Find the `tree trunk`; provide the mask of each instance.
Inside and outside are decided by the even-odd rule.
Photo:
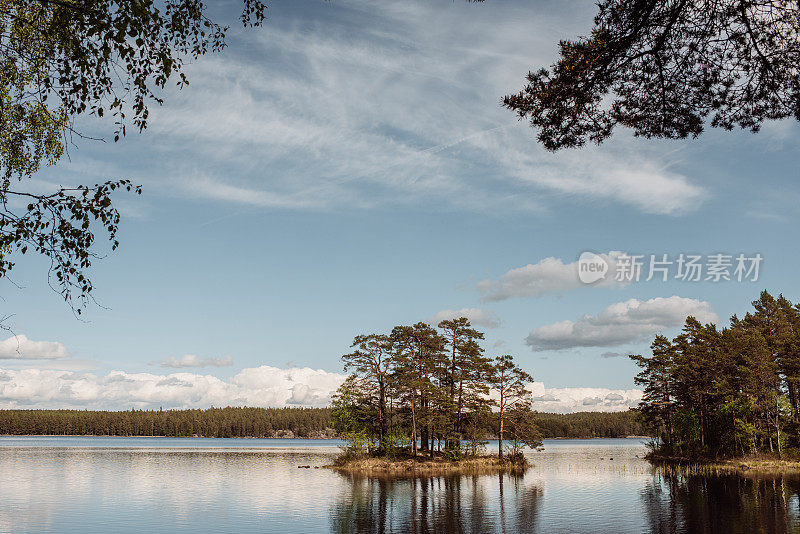
[[[500,407],[499,415],[500,419],[499,424],[499,430],[498,439],[499,451],[498,456],[501,461],[503,458],[503,449],[504,427],[504,413],[503,406]],[[502,405],[502,399],[501,402]]]
[[[426,374],[423,367],[423,348],[420,341],[417,353],[417,368],[420,385],[420,401],[419,405],[421,418],[423,419],[420,431],[420,447],[421,451],[426,451],[428,448],[428,423],[426,420],[429,416],[427,411],[428,403],[427,395],[423,390],[421,386],[428,383]]]
[[[706,432],[705,409],[705,402],[703,398],[701,398],[700,405],[700,413],[701,437],[701,447],[705,447],[706,439],[705,441]]]
[[[450,382],[450,397],[451,407],[455,402],[455,381],[457,362],[456,353],[457,355],[456,347],[457,339],[454,333],[452,341],[452,352]],[[459,439],[458,433],[459,429],[460,405],[457,409],[453,419],[453,431],[456,439],[449,439],[445,442],[448,448],[453,448],[455,444],[454,442]]]
[[[387,449],[386,446],[386,409],[385,405],[386,401],[385,396],[385,385],[382,379],[379,382],[379,405],[378,409],[379,423],[379,427],[378,429],[379,433],[378,440],[379,438],[378,454],[385,454]]]
[[[780,413],[779,402],[779,398],[780,397],[776,396],[776,412],[775,416],[776,438],[777,446],[779,458],[782,458],[782,452],[780,440],[780,426],[779,417]]]
[[[413,390],[412,392],[411,413],[411,440],[412,456],[417,457],[417,435],[416,412],[416,402]]]
[[[420,402],[420,414],[423,419],[422,425],[420,431],[420,435],[421,439],[420,446],[421,451],[427,451],[429,448],[429,434],[430,436],[429,426],[428,422],[424,420],[430,417],[427,409],[428,405],[427,400],[423,397],[421,397]]]
[[[393,399],[390,398],[389,403],[389,409],[387,414],[388,424],[388,434],[391,435],[393,434],[393,423],[392,419],[391,414],[394,413],[393,404]]]
[[[463,407],[463,379],[459,381],[459,389],[457,407],[455,426],[455,431],[459,440],[463,432],[462,426],[461,415]]]
[[[789,397],[790,404],[792,408],[792,420],[796,422],[800,415],[798,412],[798,399],[797,388],[796,384],[793,379],[787,379],[787,382]]]

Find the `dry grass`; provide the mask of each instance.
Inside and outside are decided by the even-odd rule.
[[[431,458],[419,456],[415,458],[409,457],[394,459],[382,457],[370,457],[351,459],[327,467],[344,473],[374,475],[404,475],[408,476],[425,475],[462,474],[495,473],[500,472],[524,472],[528,467],[527,461],[520,462],[502,461],[495,457],[484,456],[457,460],[450,460],[443,458]]]
[[[759,473],[775,473],[800,472],[800,461],[796,460],[783,460],[771,458],[767,459],[761,458],[747,458],[743,459],[729,460],[721,462],[715,462],[715,466],[719,469],[727,469]]]
[[[800,459],[780,459],[766,455],[757,455],[740,458],[726,459],[702,460],[685,458],[665,457],[650,455],[648,459],[654,464],[669,469],[689,473],[733,473],[761,475],[792,473],[800,473]]]

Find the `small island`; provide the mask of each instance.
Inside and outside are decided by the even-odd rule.
[[[639,408],[644,421],[652,430],[654,436],[647,459],[656,465],[675,466],[704,471],[747,471],[757,473],[800,471],[800,308],[781,295],[777,298],[764,291],[753,304],[753,310],[742,317],[733,316],[728,327],[719,329],[713,324],[702,324],[691,316],[687,318],[682,333],[671,340],[659,334],[652,343],[650,356],[630,356],[642,369],[634,381],[645,388]]]
[[[523,473],[531,465],[522,454],[518,457],[501,459],[496,456],[483,455],[471,457],[467,456],[455,459],[442,454],[432,456],[418,456],[402,455],[390,457],[386,456],[339,457],[334,464],[325,467],[344,473],[361,474],[376,476],[386,475],[397,476],[427,476],[454,474],[487,474],[501,472]]]
[[[528,463],[522,451],[526,447],[539,448],[542,443],[542,435],[535,423],[528,386],[533,380],[531,375],[516,365],[511,354],[487,358],[480,343],[484,335],[471,327],[467,318],[440,321],[437,328],[422,322],[409,326],[395,326],[389,334],[358,335],[353,342],[354,351],[343,356],[344,367],[350,374],[333,396],[332,419],[337,433],[348,442],[342,453],[330,467],[344,472],[366,474],[425,474],[524,471]],[[488,456],[484,449],[490,437],[498,440],[498,456]]]

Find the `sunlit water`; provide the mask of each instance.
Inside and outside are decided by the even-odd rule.
[[[641,440],[545,440],[545,451],[529,453],[534,466],[524,476],[496,475],[434,477],[418,479],[375,479],[342,475],[317,467],[329,464],[338,451],[338,441],[236,439],[0,437],[0,532],[20,533],[69,532],[276,532],[476,532],[584,532],[589,533],[666,532],[800,532],[799,507],[800,477],[745,478],[735,476],[713,477],[667,475],[650,467],[641,457],[646,451]]]

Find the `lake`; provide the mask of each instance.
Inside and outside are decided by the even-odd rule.
[[[337,453],[339,442],[319,440],[166,438],[0,437],[0,533],[175,532],[273,532],[277,533],[324,532],[473,532],[477,533],[556,532],[597,533],[800,532],[800,477],[683,476],[663,473],[640,458],[646,451],[642,439],[545,440],[545,451],[528,453],[534,466],[522,476],[506,475],[447,476],[412,479],[377,479],[343,475],[318,467],[328,464]]]

